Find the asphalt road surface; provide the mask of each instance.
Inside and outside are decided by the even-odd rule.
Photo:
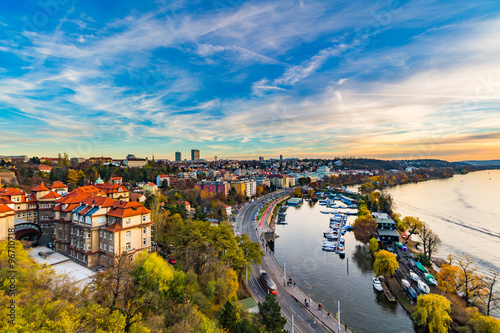
[[[293,332],[331,332],[322,326],[293,298],[284,290],[283,283],[283,278],[277,279],[267,265],[265,260],[262,260],[260,268],[266,271],[274,281],[277,287],[277,293],[276,297],[281,308],[282,315],[286,318],[287,322],[285,328],[292,333],[292,314],[294,323],[293,328]],[[272,196],[267,196],[249,203],[241,209],[236,218],[235,231],[241,233],[246,233],[252,241],[259,242],[256,235],[256,226],[255,219],[264,202]],[[248,272],[249,279],[247,285],[249,289],[256,301],[262,303],[265,299],[267,292],[259,280],[260,273],[258,265],[253,265],[251,271]],[[276,198],[285,192],[278,192],[272,195]]]

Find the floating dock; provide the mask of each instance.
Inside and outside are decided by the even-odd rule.
[[[381,280],[381,285],[384,293],[387,298],[390,302],[396,302],[396,300],[395,298],[389,290],[386,285],[386,284],[385,280],[383,283]]]
[[[302,202],[302,198],[292,198],[288,200],[287,203],[288,206],[297,206],[301,204]]]

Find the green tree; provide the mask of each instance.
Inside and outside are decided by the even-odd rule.
[[[228,300],[226,302],[224,306],[219,313],[219,320],[222,327],[226,329],[230,332],[235,332],[236,330],[237,325],[238,321],[238,315],[235,307],[232,302]]]
[[[262,325],[264,325],[266,332],[277,333],[285,332],[284,327],[287,321],[281,314],[281,309],[275,297],[271,294],[267,294],[265,301],[262,303],[258,303],[259,313],[259,320]]]
[[[379,249],[379,241],[375,238],[371,238],[369,242],[369,249],[371,253],[376,253]]]
[[[425,295],[420,295],[417,300],[417,303],[413,317],[418,325],[427,326],[430,332],[447,333],[449,330],[452,320],[450,316],[451,308],[451,302],[446,297],[435,294],[429,294]]]
[[[247,234],[243,234],[237,237],[238,245],[242,250],[245,258],[249,264],[253,264],[260,265],[262,258],[264,254],[259,244],[250,240]]]
[[[390,275],[394,275],[395,270],[398,269],[399,265],[395,254],[384,250],[382,250],[375,253],[375,261],[373,267],[376,275],[384,275],[382,276]]]
[[[357,218],[353,224],[353,229],[356,240],[360,241],[364,243],[368,243],[370,239],[376,236],[377,224],[376,220],[370,215],[365,215]]]
[[[500,333],[500,320],[489,316],[485,316],[478,312],[477,308],[469,308],[468,310],[472,313],[471,318],[469,322],[473,328],[475,333]]]
[[[252,322],[245,318],[244,318],[240,321],[239,321],[236,327],[236,333],[257,333],[259,332],[259,328]]]
[[[422,221],[421,221],[417,218],[411,216],[407,216],[402,219],[402,222],[406,228],[407,232],[407,240],[414,234],[419,232],[422,227]]]

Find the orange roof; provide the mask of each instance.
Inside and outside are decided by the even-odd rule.
[[[63,183],[59,181],[54,181],[53,185],[49,188],[53,189],[62,188],[67,188],[68,186]]]
[[[116,222],[104,229],[106,231],[115,232],[119,231],[124,230],[135,228],[141,228],[145,226],[153,224],[153,222],[151,222],[141,223],[140,225],[136,225],[128,227],[122,227],[120,223]]]
[[[120,180],[123,178],[121,177],[111,177],[111,180]]]
[[[155,186],[157,185],[151,182],[146,183],[151,186]]]
[[[0,197],[0,205],[5,204],[11,204],[13,203],[9,198],[5,197]]]
[[[32,189],[31,188],[31,192],[50,191],[49,190],[46,186],[45,186],[43,182],[41,184]]]
[[[67,212],[72,211],[78,207],[80,205],[76,203],[74,204],[70,204],[64,209],[61,211]]]
[[[164,178],[171,177],[167,174],[166,174],[157,175],[161,178]]]
[[[21,195],[26,194],[22,191],[14,188],[0,188],[0,196],[6,195],[5,196]]]
[[[40,199],[40,200],[45,199],[52,199],[59,198],[62,196],[60,195],[56,192],[54,191],[52,191],[50,192],[41,198]]]
[[[38,168],[38,170],[52,170],[52,167],[50,166],[44,165],[40,165],[36,168]]]
[[[151,211],[147,209],[140,203],[134,201],[128,202],[120,201],[116,201],[113,206],[111,210],[109,211],[107,215],[121,218],[139,215],[146,214],[150,213]]]
[[[106,197],[89,197],[82,203],[89,206],[109,207],[113,206],[116,200]]]
[[[15,213],[13,212],[15,211],[6,205],[0,205],[0,213],[4,213],[9,212]]]

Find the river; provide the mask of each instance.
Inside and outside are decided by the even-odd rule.
[[[373,262],[362,244],[356,241],[352,233],[346,233],[346,258],[342,260],[335,254],[321,251],[323,232],[327,230],[330,215],[321,214],[324,207],[305,202],[299,207],[289,207],[286,219],[288,225],[278,225],[275,232],[279,236],[275,244],[275,256],[281,267],[285,261],[287,274],[296,280],[298,286],[303,290],[311,293],[311,298],[322,303],[327,311],[337,313],[337,300],[341,302],[341,321],[346,323],[355,332],[422,332],[421,328],[415,327],[410,318],[399,304],[388,302],[383,294],[375,292],[371,284]],[[386,190],[394,199],[396,212],[417,217],[429,224],[433,231],[439,235],[443,244],[436,255],[445,259],[448,254],[463,255],[468,254],[473,258],[480,271],[486,274],[500,271],[500,252],[496,250],[500,239],[500,211],[499,207],[500,170],[491,170],[453,176],[453,178],[427,181],[419,183],[396,186]],[[353,222],[356,217],[350,216],[349,223]]]
[[[276,225],[276,234],[280,236],[275,243],[275,258],[281,266],[285,263],[286,273],[295,280],[297,286],[307,293],[311,292],[311,298],[317,302],[323,304],[326,311],[331,311],[333,316],[337,311],[337,302],[340,301],[341,313],[341,322],[346,323],[349,329],[355,332],[414,332],[415,328],[410,318],[402,307],[397,303],[389,303],[384,295],[374,290],[371,283],[373,275],[372,265],[373,261],[367,253],[363,244],[355,241],[353,233],[346,233],[345,238],[346,258],[342,259],[335,253],[322,251],[323,234],[328,228],[330,215],[322,214],[321,210],[326,210],[325,206],[313,205],[305,201],[300,207],[288,207],[286,219],[288,225]],[[356,217],[351,215],[347,223],[352,223]]]

